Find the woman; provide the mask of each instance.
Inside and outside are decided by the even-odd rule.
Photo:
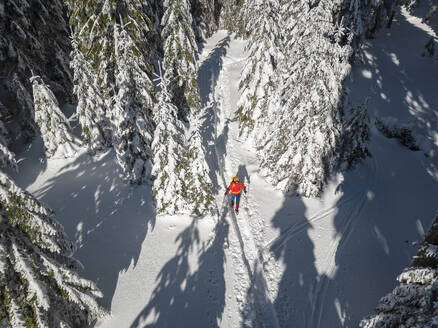
[[[232,176],[232,181],[230,185],[228,187],[225,193],[226,196],[230,191],[231,196],[230,198],[231,202],[231,206],[233,206],[235,200],[236,204],[235,210],[237,214],[238,213],[240,201],[241,191],[243,190],[246,194],[246,189],[245,185],[241,182],[239,178],[235,176]]]

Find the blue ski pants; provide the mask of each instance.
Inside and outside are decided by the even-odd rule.
[[[230,198],[231,202],[234,202],[235,200],[236,205],[236,209],[240,208],[239,207],[240,202],[241,194],[233,195],[232,193]]]

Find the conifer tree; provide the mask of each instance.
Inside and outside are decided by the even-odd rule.
[[[30,79],[33,85],[33,90],[35,113],[35,120],[40,129],[46,150],[47,157],[59,156],[60,157],[68,157],[75,154],[79,146],[79,142],[72,133],[68,120],[61,111],[54,95],[48,87],[39,76],[35,76]]]
[[[369,123],[366,107],[349,108],[347,91],[342,84],[350,72],[350,64],[364,37],[370,36],[379,28],[390,25],[397,1],[322,0],[318,1],[295,0],[248,1],[244,3],[245,11],[242,20],[246,26],[245,31],[250,33],[247,50],[249,55],[242,76],[240,87],[242,94],[236,115],[240,123],[241,133],[252,131],[258,147],[258,153],[263,173],[280,189],[284,191],[295,189],[307,196],[318,196],[328,176],[339,167],[350,167],[368,155]]]
[[[162,35],[164,56],[163,61],[163,67],[165,71],[166,78],[170,81],[169,90],[172,94],[172,100],[179,110],[179,115],[182,119],[187,120],[190,113],[200,108],[200,97],[198,87],[196,80],[197,74],[196,58],[197,46],[192,25],[192,17],[188,0],[174,0],[169,2],[162,19]]]
[[[221,0],[221,27],[231,32],[235,32],[240,35],[244,29],[244,22],[242,19],[245,14],[241,11],[244,9],[245,11],[248,9],[243,7],[244,0]],[[251,2],[258,2],[258,0],[254,0]],[[251,1],[248,0],[247,3]],[[251,6],[251,4],[248,5]]]
[[[160,77],[160,81],[159,85],[161,89],[157,102],[154,108],[154,119],[156,127],[152,144],[153,158],[153,163],[152,174],[154,178],[153,189],[153,193],[155,197],[157,211],[161,214],[171,214],[188,212],[188,206],[184,199],[183,190],[183,179],[180,162],[185,150],[184,147],[185,142],[184,129],[178,117],[178,109],[172,102],[172,97],[169,90],[170,82],[165,75]]]
[[[317,196],[321,192],[325,179],[336,165],[334,148],[342,148],[337,143],[341,137],[344,124],[342,83],[351,68],[348,62],[352,47],[334,42],[335,26],[332,20],[332,13],[336,3],[326,0],[322,0],[312,7],[307,1],[296,1],[288,4],[283,29],[287,31],[287,37],[283,42],[284,56],[279,68],[280,87],[275,96],[279,100],[269,115],[269,121],[266,125],[260,145],[261,164],[273,183],[286,192],[295,188],[305,196]]]
[[[116,148],[117,158],[127,181],[138,183],[146,180],[150,173],[150,147],[152,128],[151,119],[152,94],[153,86],[149,79],[148,75],[152,73],[153,67],[150,63],[157,46],[151,45],[151,39],[156,41],[155,24],[152,18],[154,14],[149,1],[130,0],[121,2],[117,1],[104,0],[100,1],[87,1],[84,5],[74,1],[68,1],[71,17],[71,23],[74,28],[74,44],[72,65],[75,73],[75,92],[78,98],[78,113],[82,128],[83,137],[92,149],[100,149],[112,145]],[[157,11],[161,7],[155,6]]]
[[[404,270],[397,278],[398,284],[392,291],[380,299],[378,305],[373,314],[367,316],[360,322],[359,327],[364,328],[399,327],[413,328],[420,327],[435,327],[438,316],[438,310],[436,302],[436,291],[438,284],[438,242],[437,238],[438,234],[438,217],[436,217],[429,231],[426,235],[424,240],[420,245],[417,253],[409,267]]]
[[[70,50],[70,43],[67,23],[64,18],[62,0],[40,0],[36,1],[14,0],[0,1],[0,82],[2,86],[1,97],[5,106],[0,109],[1,113],[8,117],[9,124],[5,126],[10,142],[27,142],[38,133],[38,129],[33,119],[34,112],[32,94],[32,85],[29,80],[32,74],[39,75],[44,79],[58,99],[69,102],[71,98],[72,81],[68,63],[68,58]]]
[[[212,184],[210,179],[208,166],[205,160],[205,152],[202,142],[201,131],[201,111],[195,117],[189,139],[186,143],[184,126],[178,118],[178,109],[172,102],[172,96],[169,90],[170,83],[165,74],[159,77],[160,94],[154,108],[154,118],[156,125],[152,147],[154,157],[152,173],[154,178],[153,191],[156,201],[157,212],[161,214],[172,214],[182,213],[186,214],[205,215],[213,208],[213,197],[211,196]]]
[[[16,164],[13,153],[9,151],[8,147],[7,146],[7,136],[8,134],[6,129],[2,120],[0,120],[0,168],[5,168],[7,167],[16,168]]]
[[[253,27],[247,46],[248,58],[244,69],[242,73],[240,84],[241,96],[236,114],[240,124],[241,131],[252,131],[256,123],[261,126],[268,115],[269,102],[276,89],[275,72],[279,58],[281,54],[278,48],[279,44],[279,32],[278,21],[279,3],[275,0],[261,2],[255,1],[246,9],[254,14],[247,17],[246,25]]]
[[[115,49],[116,69],[115,102],[111,110],[111,120],[114,125],[114,146],[119,164],[122,169],[124,178],[132,183],[141,183],[150,178],[151,168],[150,158],[152,154],[150,146],[152,141],[153,127],[153,122],[151,121],[153,100],[151,95],[153,86],[146,72],[147,68],[142,59],[141,51],[136,45],[127,30],[128,26],[132,25],[135,32],[135,21],[129,20],[125,26],[115,25]]]
[[[77,113],[82,129],[82,138],[84,142],[90,149],[95,151],[110,146],[110,134],[109,123],[106,116],[106,105],[101,90],[97,85],[95,75],[89,63],[79,49],[79,44],[77,40],[73,39],[73,48],[71,66],[74,72],[74,92],[77,97]]]
[[[401,1],[395,0],[378,1],[370,0],[344,0],[340,6],[340,10],[335,11],[336,16],[338,17],[336,23],[338,28],[350,32],[344,34],[344,39],[340,42],[351,43],[355,51],[358,50],[364,38],[370,38],[380,29],[384,27],[390,27],[395,14],[396,5]]]
[[[190,137],[188,141],[188,150],[185,151],[182,157],[184,162],[186,160],[186,169],[184,175],[184,195],[188,202],[192,207],[191,211],[197,215],[204,215],[213,208],[213,197],[211,196],[213,185],[210,179],[208,166],[205,157],[206,152],[202,142],[201,130],[202,122],[202,112],[199,112],[193,120],[193,125]]]
[[[206,0],[191,0],[191,11],[193,19],[193,23],[195,35],[198,42],[202,42],[206,38],[210,37],[219,27],[219,5],[218,1]]]
[[[75,247],[67,238],[62,227],[55,219],[53,212],[29,194],[23,191],[12,182],[5,174],[0,171],[0,324],[6,323],[13,327],[84,327],[97,317],[103,315],[104,311],[98,306],[95,299],[103,296],[95,284],[82,278],[76,273],[77,269],[81,268],[81,264],[70,256]]]
[[[94,283],[80,277],[76,272],[83,267],[78,261],[71,257],[75,247],[67,238],[61,225],[56,221],[54,213],[31,195],[18,187],[0,169],[0,324],[16,328],[29,327],[82,327],[89,324],[95,319],[106,313],[96,302],[96,298],[102,297],[101,293]],[[0,168],[17,167],[12,155],[0,139]],[[2,160],[6,157],[7,161]]]
[[[353,168],[356,164],[370,156],[371,154],[368,149],[368,144],[370,140],[370,120],[368,115],[367,106],[367,98],[362,104],[356,107],[352,107],[346,104],[344,105],[345,111],[345,116],[343,120],[343,124],[342,131],[337,141],[337,144],[331,156],[334,168],[340,168],[344,167],[347,169]]]
[[[244,37],[249,37],[257,34],[255,29],[253,29],[253,24],[257,23],[262,16],[266,14],[266,12],[259,12],[259,9],[263,8],[263,0],[245,0],[242,6],[242,10],[240,11],[240,15],[239,19],[240,19],[241,29]]]
[[[111,103],[112,87],[114,82],[113,33],[115,3],[110,0],[88,1],[83,2],[67,0],[70,16],[70,23],[74,30],[73,37],[73,48],[71,66],[74,73],[74,91],[78,104],[77,111],[82,130],[83,139],[91,150],[100,150],[112,145],[111,125],[107,117],[108,107]]]

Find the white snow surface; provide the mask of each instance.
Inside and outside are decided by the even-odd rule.
[[[150,185],[128,186],[120,180],[113,150],[97,156],[80,153],[76,158],[43,160],[42,140],[35,141],[29,149],[17,156],[20,170],[18,174],[11,173],[16,182],[53,208],[68,234],[79,246],[75,255],[84,265],[84,277],[95,281],[104,294],[103,305],[111,310],[111,315],[96,323],[94,327],[303,327],[310,328],[353,327],[377,305],[378,300],[397,285],[397,277],[409,263],[416,250],[410,243],[422,239],[435,214],[438,189],[438,159],[436,155],[438,130],[437,61],[420,55],[430,32],[405,12],[397,16],[391,30],[382,31],[365,49],[368,63],[354,68],[349,84],[352,96],[360,103],[365,95],[370,95],[369,110],[372,123],[376,117],[394,117],[404,124],[409,124],[430,143],[429,157],[422,151],[414,152],[402,146],[394,139],[387,139],[373,127],[370,148],[372,156],[352,171],[332,178],[320,200],[283,195],[260,176],[253,142],[239,137],[237,122],[231,121],[239,99],[238,84],[245,59],[244,41],[234,39],[221,30],[201,46],[198,81],[205,113],[201,129],[219,210],[216,215],[200,219],[187,216],[155,216]],[[238,175],[247,186],[248,194],[242,197],[240,214],[236,216],[225,202],[223,193],[232,175]]]

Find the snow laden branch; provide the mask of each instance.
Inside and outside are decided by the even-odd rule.
[[[0,168],[12,168],[17,169],[17,167],[14,155],[8,148],[7,145],[7,136],[8,134],[6,129],[2,120],[0,120]]]
[[[29,140],[38,134],[38,128],[34,120],[34,108],[32,96],[32,85],[29,81],[29,72],[42,77],[56,95],[67,102],[71,101],[72,76],[68,65],[69,61],[70,43],[63,2],[59,0],[37,0],[33,1],[9,0],[0,2],[0,81],[2,88],[0,103],[0,117],[8,118],[9,124],[5,126],[9,140],[13,143],[19,142],[24,139]]]
[[[85,58],[79,47],[79,43],[74,35],[72,42],[73,45],[71,67],[74,73],[74,87],[73,91],[77,98],[77,107],[76,112],[79,118],[79,121],[82,128],[82,139],[89,149],[95,151],[106,148],[111,145],[110,132],[110,125],[106,113],[106,106],[103,94],[96,81],[97,77],[93,72],[91,65]]]
[[[103,296],[94,283],[80,277],[76,272],[82,265],[70,256],[74,249],[74,245],[67,239],[62,227],[56,220],[52,211],[29,194],[21,190],[4,174],[0,171],[0,323],[7,323],[12,327],[83,327],[91,323],[94,319],[103,315],[105,311],[98,306],[95,299]]]
[[[166,213],[173,214],[187,210],[187,204],[182,193],[182,181],[184,177],[180,176],[178,168],[180,159],[184,151],[185,136],[182,124],[178,119],[178,109],[172,102],[168,87],[169,82],[167,78],[161,77],[160,87],[161,91],[154,109],[154,119],[156,126],[152,146],[154,156],[152,174],[154,178],[153,191],[156,201],[156,208],[159,213]]]
[[[236,116],[240,122],[240,127],[242,132],[246,131],[249,132],[254,131],[255,125],[259,128],[264,126],[269,115],[268,111],[269,107],[268,103],[275,92],[277,86],[275,72],[278,61],[281,56],[279,40],[280,30],[278,23],[280,18],[279,11],[279,5],[277,1],[252,1],[246,10],[245,23],[247,30],[254,29],[248,43],[246,49],[248,53],[248,59],[242,74],[240,84],[241,97],[237,109]]]
[[[122,169],[122,177],[131,183],[140,184],[150,179],[152,165],[150,160],[152,155],[151,148],[152,136],[154,127],[151,116],[153,101],[151,94],[153,86],[142,63],[140,51],[124,26],[116,25],[114,30],[116,67],[116,80],[115,87],[117,91],[110,112],[111,121],[114,127],[113,132],[113,143],[119,164]]]
[[[178,115],[187,121],[189,113],[198,111],[200,107],[200,99],[198,87],[196,80],[197,72],[196,58],[197,46],[194,33],[192,26],[192,17],[190,9],[190,4],[188,0],[175,0],[168,2],[168,6],[163,16],[161,25],[163,26],[161,35],[163,42],[163,49],[164,53],[163,62],[166,77],[170,83],[169,88],[170,89],[173,103],[178,107]]]
[[[278,188],[286,192],[295,190],[305,196],[319,196],[329,175],[340,168],[349,167],[368,156],[369,122],[365,103],[360,106],[350,106],[345,81],[351,70],[351,62],[363,36],[382,25],[382,19],[390,20],[394,4],[387,3],[387,9],[383,3],[371,1],[340,1],[323,0],[313,3],[305,0],[287,1],[270,0],[266,1],[247,1],[246,29],[250,34],[247,51],[248,56],[240,83],[241,96],[235,118],[240,122],[241,133],[246,133],[255,139],[262,173]]]
[[[45,145],[47,157],[71,157],[76,153],[80,145],[80,141],[72,134],[68,120],[60,110],[57,100],[52,92],[39,76],[33,76],[31,80],[33,87],[33,92],[35,112],[35,120],[38,125]]]
[[[360,323],[360,328],[399,327],[413,328],[422,327],[435,327],[438,323],[438,309],[436,301],[436,295],[438,288],[438,273],[437,269],[438,263],[438,216],[434,221],[432,226],[425,238],[412,262],[410,267],[404,270],[397,278],[399,285],[392,292],[381,298],[374,314],[370,315],[363,319]]]
[[[213,208],[213,199],[210,195],[212,187],[208,172],[208,167],[205,161],[205,153],[201,143],[200,126],[196,125],[193,129],[188,145],[185,136],[185,127],[178,118],[178,109],[172,102],[172,96],[169,90],[170,82],[166,75],[161,74],[157,80],[161,91],[154,109],[154,119],[156,126],[152,148],[154,156],[152,174],[154,178],[153,193],[156,200],[156,206],[159,213],[173,214],[180,213],[203,215]]]
[[[199,215],[207,214],[214,206],[212,192],[214,188],[209,175],[210,171],[206,159],[206,152],[202,142],[201,128],[202,124],[202,113],[200,110],[194,118],[188,142],[188,150],[184,152],[183,160],[187,162],[184,169],[185,180],[184,187],[185,185],[184,192],[188,201],[192,204],[192,213]]]

